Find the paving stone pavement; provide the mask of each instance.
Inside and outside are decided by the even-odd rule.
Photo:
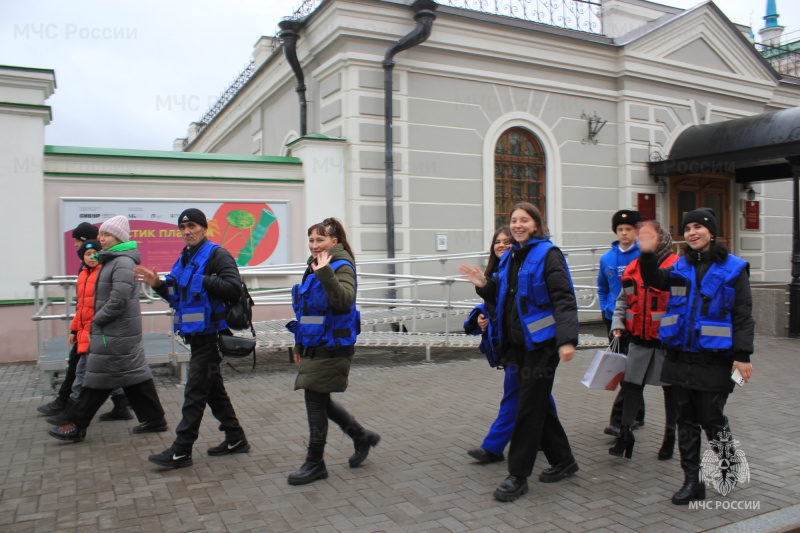
[[[491,370],[481,355],[472,350],[432,351],[433,364],[423,364],[424,351],[359,350],[347,393],[336,396],[365,426],[380,433],[383,439],[361,468],[350,469],[346,463],[353,446],[335,425],[330,428],[326,459],[330,478],[302,487],[289,487],[285,477],[303,463],[307,429],[302,391],[293,391],[294,368],[279,351],[260,355],[256,372],[249,372],[249,362],[236,363],[242,375],[225,368],[226,385],[253,447],[250,453],[208,458],[204,450],[222,440],[208,409],[194,453],[194,467],[164,472],[147,461],[148,454],[163,451],[173,439],[182,401],[182,389],[166,367],[153,369],[171,432],[133,436],[128,432],[135,422],[93,422],[83,444],[60,443],[45,434],[49,426],[35,408],[50,399],[45,379],[32,364],[0,364],[0,531],[112,531],[395,532],[612,531],[617,532],[704,531],[790,510],[800,501],[800,440],[798,376],[800,341],[783,338],[759,337],[754,358],[755,378],[730,396],[726,412],[750,467],[751,480],[724,497],[710,487],[707,508],[693,509],[671,505],[669,499],[683,481],[678,459],[657,461],[664,417],[660,388],[646,387],[647,423],[637,433],[633,460],[612,457],[606,452],[613,440],[603,434],[614,393],[586,389],[579,382],[595,350],[580,350],[573,361],[559,366],[554,392],[560,414],[580,466],[579,473],[556,484],[542,484],[532,477],[529,494],[513,503],[496,503],[491,494],[506,475],[506,462],[482,466],[471,462],[465,451],[479,444],[496,413],[502,386],[502,372]],[[540,455],[533,476],[544,466]]]

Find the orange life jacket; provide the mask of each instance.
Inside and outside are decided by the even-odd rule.
[[[658,339],[660,321],[666,310],[670,292],[658,290],[644,284],[639,266],[639,257],[628,265],[623,273],[621,280],[622,286],[628,306],[625,318],[625,326],[628,333],[642,340],[653,340]],[[659,266],[663,268],[671,266],[680,258],[676,255],[670,254]]]

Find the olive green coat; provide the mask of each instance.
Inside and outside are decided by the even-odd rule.
[[[322,393],[343,392],[347,389],[350,366],[354,356],[326,358],[302,358],[300,367],[295,384],[295,390],[306,389]],[[328,299],[335,311],[342,312],[349,310],[356,297],[356,283],[354,270],[348,265],[341,266],[334,272],[329,264],[314,272],[319,280]],[[354,265],[354,260],[341,244],[336,244],[328,250],[331,256],[331,262],[344,259]],[[297,353],[303,354],[303,348],[300,344],[294,347]],[[312,262],[313,256],[308,261],[309,266]]]

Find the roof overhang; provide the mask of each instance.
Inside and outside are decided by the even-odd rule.
[[[668,160],[649,162],[649,172],[653,177],[702,173],[715,173],[734,174],[737,182],[769,181],[793,177],[790,159],[800,160],[800,106],[774,112],[710,124],[692,126],[679,135],[670,152]]]

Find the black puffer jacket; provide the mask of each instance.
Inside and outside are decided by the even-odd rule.
[[[734,384],[730,377],[733,362],[730,357],[712,353],[685,352],[678,350],[668,350],[661,377],[663,382],[695,390],[714,391],[733,391]],[[740,362],[749,362],[754,348],[754,329],[755,323],[752,317],[752,301],[748,266],[743,269],[734,285],[735,296],[731,314],[733,329],[733,359]],[[701,253],[685,250],[684,260],[695,267],[697,277],[695,286],[699,286],[704,276],[712,264],[726,260],[728,252],[723,246],[714,243],[709,251]],[[643,281],[647,284],[661,290],[669,290],[669,280],[672,267],[658,268],[654,253],[641,253],[640,258],[640,265]]]

